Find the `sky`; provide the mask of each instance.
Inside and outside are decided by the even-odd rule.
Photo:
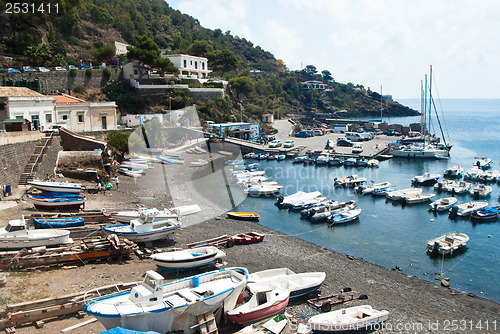
[[[210,29],[220,29],[224,32],[229,30],[233,36],[244,38],[270,52],[278,59],[282,59],[290,70],[299,70],[308,65],[314,65],[319,71],[330,70],[336,82],[360,84],[375,91],[390,95],[395,99],[402,98],[419,99],[421,82],[429,71],[429,66],[433,66],[433,95],[442,98],[500,98],[500,20],[500,1],[494,0],[265,0],[166,0],[170,6],[199,20],[201,25]]]

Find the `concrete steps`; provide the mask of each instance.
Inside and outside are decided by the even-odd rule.
[[[43,159],[46,154],[45,153],[46,149],[51,145],[52,141],[52,136],[46,136],[39,139],[37,144],[35,148],[23,170],[19,179],[19,185],[27,185],[29,181],[34,180],[34,173],[36,170],[38,165]]]

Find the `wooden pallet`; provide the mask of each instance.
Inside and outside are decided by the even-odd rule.
[[[187,247],[192,248],[207,246],[213,246],[231,248],[234,244],[233,240],[227,235],[223,235],[218,237],[201,241],[188,244],[187,243]]]
[[[199,323],[191,327],[191,329],[199,328],[198,329],[201,334],[218,334],[218,330],[214,314],[212,313],[208,313],[200,315],[197,316],[198,322]]]

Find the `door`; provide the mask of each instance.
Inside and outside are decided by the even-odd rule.
[[[102,122],[102,127],[103,131],[105,129],[107,129],[107,123],[106,116],[104,116],[101,118]]]
[[[31,119],[32,127],[33,130],[39,130],[40,124],[39,115],[31,115]]]

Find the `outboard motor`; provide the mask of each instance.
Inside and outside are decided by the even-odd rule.
[[[453,205],[450,210],[449,213],[450,216],[457,216],[458,208],[458,206],[457,205]]]

